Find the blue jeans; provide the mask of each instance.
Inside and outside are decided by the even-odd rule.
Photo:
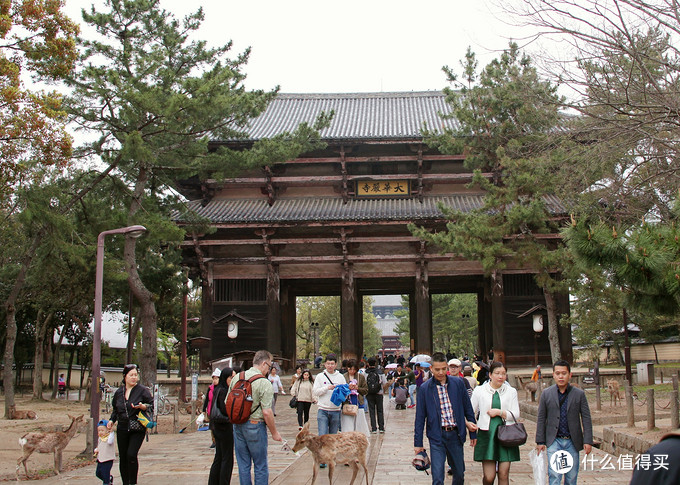
[[[575,448],[571,440],[567,439],[556,438],[554,442],[547,448],[548,458],[548,465],[549,485],[560,485],[564,475],[564,485],[576,485],[580,464],[579,457],[579,453]],[[553,466],[559,468],[560,454],[554,457],[552,456],[561,451],[566,452],[570,454],[573,460],[573,466],[571,470],[565,474],[559,474],[553,470]],[[552,466],[554,458],[556,463]]]
[[[317,415],[318,433],[319,436],[327,434],[336,434],[340,431],[341,412],[340,410],[336,411],[329,411],[321,409],[318,409]]]
[[[409,385],[408,389],[410,401],[410,404],[413,405],[415,404],[415,400],[414,399],[416,392],[416,385],[414,384],[410,385]]]
[[[254,468],[254,485],[267,485],[269,480],[268,464],[267,457],[267,430],[264,422],[253,423],[249,421],[244,424],[233,424],[234,446],[238,467],[240,485],[251,485],[251,462]]]
[[[432,482],[433,485],[444,485],[445,467],[447,461],[452,465],[453,473],[452,485],[463,485],[464,481],[464,473],[465,469],[463,445],[457,430],[451,431],[442,431],[442,439],[440,443],[435,443],[430,440],[430,451]]]

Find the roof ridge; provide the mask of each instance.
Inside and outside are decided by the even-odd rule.
[[[360,92],[338,93],[278,93],[275,98],[284,99],[332,99],[353,98],[357,99],[362,98],[400,98],[421,97],[434,96],[439,97],[444,96],[443,90],[433,90],[429,91],[405,91],[383,92]]]

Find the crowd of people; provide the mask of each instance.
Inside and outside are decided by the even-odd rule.
[[[288,390],[294,399],[299,430],[308,422],[312,404],[316,404],[318,435],[357,430],[367,435],[385,432],[384,408],[386,400],[394,402],[396,411],[415,407],[414,426],[414,464],[421,468],[431,467],[432,484],[443,484],[447,468],[453,484],[464,483],[465,467],[463,447],[468,438],[474,448],[473,460],[482,464],[482,484],[509,484],[511,464],[520,459],[519,446],[502,443],[498,436],[500,426],[516,423],[520,415],[517,391],[507,381],[507,368],[503,362],[460,359],[436,352],[426,361],[415,363],[400,357],[391,362],[370,358],[365,361],[346,360],[338,367],[337,357],[331,353],[324,358],[322,370],[314,376],[310,370],[298,365]],[[251,485],[251,468],[255,485],[263,485],[269,482],[267,431],[274,441],[282,441],[275,422],[276,395],[286,393],[270,352],[262,349],[254,354],[252,367],[246,370],[228,367],[215,370],[203,407],[204,416],[208,418],[216,452],[207,481],[211,485],[230,484],[235,456],[241,485]],[[130,363],[123,368],[123,383],[113,396],[111,418],[98,422],[97,466],[96,475],[106,485],[113,484],[112,468],[115,457],[114,439],[118,445],[120,477],[123,485],[136,485],[139,466],[137,456],[147,430],[138,421],[153,410],[153,399],[148,389],[140,384],[137,366]],[[561,360],[554,363],[552,377],[555,384],[543,391],[539,404],[535,440],[537,453],[547,452],[548,462],[556,461],[556,455],[570,454],[572,463],[580,463],[580,451],[591,453],[593,440],[590,412],[584,391],[571,385],[571,368],[569,362]],[[249,382],[250,402],[245,420],[229,421],[230,394],[235,395]],[[549,485],[576,485],[579,465],[562,474],[552,466],[548,467]],[[428,437],[430,457],[424,450],[424,435]],[[541,378],[539,366],[533,375]]]

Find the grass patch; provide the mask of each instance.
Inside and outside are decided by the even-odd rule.
[[[672,383],[665,383],[663,384],[656,384],[651,386],[635,385],[633,387],[634,392],[638,393],[638,395],[642,398],[642,394],[646,394],[647,389],[653,389],[657,392],[669,392],[673,390]]]

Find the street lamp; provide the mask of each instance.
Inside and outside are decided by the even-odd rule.
[[[99,386],[100,374],[101,340],[102,300],[103,286],[104,240],[107,235],[125,234],[131,237],[136,238],[140,237],[146,230],[145,226],[137,225],[122,228],[104,231],[98,235],[97,243],[95,293],[94,320],[94,329],[91,374],[92,372],[91,385],[91,416],[93,423],[93,438],[92,443],[94,447],[97,442],[97,424],[99,420],[100,403]]]
[[[310,326],[313,333],[313,338],[314,356],[313,361],[315,361],[317,356],[318,350],[318,338],[319,322],[310,322]]]

